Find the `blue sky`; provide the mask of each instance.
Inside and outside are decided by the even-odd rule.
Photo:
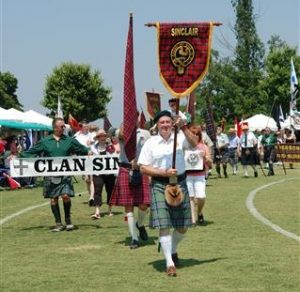
[[[148,28],[143,25],[148,22],[161,21],[206,21],[210,20],[222,22],[223,26],[214,29],[213,48],[219,50],[221,56],[232,56],[235,40],[232,30],[235,22],[235,16],[230,0],[154,0],[150,1],[132,0],[0,0],[1,8],[1,23],[0,68],[2,72],[9,71],[17,77],[19,84],[17,93],[20,101],[24,106],[24,110],[32,109],[44,114],[48,111],[40,105],[42,99],[46,76],[52,73],[53,68],[66,61],[90,64],[93,69],[101,72],[105,85],[112,88],[112,100],[108,106],[109,118],[116,127],[122,119],[123,76],[124,72],[125,50],[128,27],[128,18],[129,12],[134,12],[134,38],[135,74],[136,92],[138,105],[145,109],[145,102],[144,91],[153,89],[163,94],[163,106],[170,96],[159,79],[156,52],[156,28]],[[253,0],[254,8],[257,18],[257,30],[260,37],[265,44],[271,35],[277,34],[290,45],[300,47],[300,8],[299,0]]]

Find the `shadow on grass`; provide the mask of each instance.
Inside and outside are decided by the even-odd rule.
[[[32,230],[41,229],[49,230],[50,231],[56,227],[54,226],[50,226],[50,228],[47,224],[47,226],[41,225],[37,226],[33,226],[25,228],[21,228],[20,230],[24,231],[28,231]],[[92,227],[96,229],[99,229],[104,228],[98,225],[88,224],[81,224],[79,225],[74,225],[74,230],[77,230],[82,228],[83,227]]]
[[[191,259],[184,259],[180,258],[180,268],[188,267],[198,265],[213,263],[219,260],[222,260],[226,258],[215,258],[203,260]],[[148,265],[152,265],[156,270],[161,272],[165,271],[166,267],[165,260],[158,260],[148,263]]]
[[[150,245],[156,245],[155,239],[156,240],[158,240],[158,237],[149,237],[147,241],[145,241],[139,240],[139,247],[142,247]],[[126,239],[121,241],[115,242],[115,244],[119,244],[127,246],[131,245],[130,244],[132,239],[130,238],[132,237],[126,237]]]
[[[211,225],[215,223],[214,221],[205,220],[204,222],[196,226],[197,227],[199,228],[209,226],[207,225]]]

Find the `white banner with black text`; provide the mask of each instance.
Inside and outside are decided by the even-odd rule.
[[[85,175],[91,175],[118,174],[119,167],[118,166],[118,155],[102,155],[100,156],[81,156],[59,157],[50,157],[28,158],[18,158],[10,161],[10,175],[13,177],[26,177],[49,176],[62,176]]]

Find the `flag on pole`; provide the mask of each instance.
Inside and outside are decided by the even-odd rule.
[[[242,133],[241,125],[237,117],[234,118],[235,129],[238,137],[239,137],[243,134]]]
[[[159,93],[153,92],[145,92],[147,101],[147,110],[149,114],[151,119],[153,119],[156,113],[160,111],[161,111],[161,98]]]
[[[6,177],[7,180],[10,187],[10,189],[15,190],[13,189],[17,189],[21,187],[20,183],[13,179],[12,177],[5,173],[3,173],[3,176]]]
[[[284,117],[281,105],[279,105],[279,121],[280,123],[284,123]]]
[[[62,107],[61,98],[62,97],[58,96],[57,110],[56,117],[59,118],[63,118],[63,111]]]
[[[76,132],[80,130],[81,130],[81,128],[77,120],[69,113],[68,119],[68,123],[73,131]]]
[[[146,118],[144,114],[143,109],[140,114],[139,120],[139,124],[140,124],[139,128],[144,129],[146,128]]]
[[[194,91],[190,94],[189,98],[186,111],[191,115],[191,122],[193,123],[195,118],[195,114],[196,98],[195,91]]]
[[[298,82],[297,78],[293,61],[293,58],[291,58],[291,78],[290,82],[291,82],[290,86],[291,96],[290,113],[292,114],[293,111],[296,111],[296,96],[298,92]]]
[[[206,109],[204,118],[205,118],[206,127],[206,131],[208,135],[214,144],[216,144],[216,129],[215,124],[212,107],[211,102],[209,97],[207,97],[206,100]]]
[[[112,126],[112,125],[107,117],[105,115],[103,123],[103,129],[107,132]]]
[[[136,155],[136,127],[138,115],[137,114],[136,96],[135,92],[134,71],[133,45],[133,19],[132,14],[130,14],[128,35],[127,39],[126,56],[125,64],[124,83],[124,99],[123,122],[124,146],[126,155],[129,161],[133,160]]]

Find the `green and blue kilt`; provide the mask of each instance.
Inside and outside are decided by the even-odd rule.
[[[169,206],[166,202],[164,193],[167,183],[160,182],[153,180],[152,183],[152,189],[151,212],[151,219],[150,226],[154,228],[162,229],[177,228],[186,228],[192,226],[191,211],[190,202],[187,188],[186,184],[186,180],[184,180],[179,183],[182,190],[184,194],[184,199],[181,205],[177,207],[173,207]]]
[[[70,176],[64,176],[62,177],[44,177],[44,181],[43,194],[44,198],[56,198],[60,196],[61,195],[66,194],[70,197],[74,197],[75,194],[72,182],[72,177]]]

